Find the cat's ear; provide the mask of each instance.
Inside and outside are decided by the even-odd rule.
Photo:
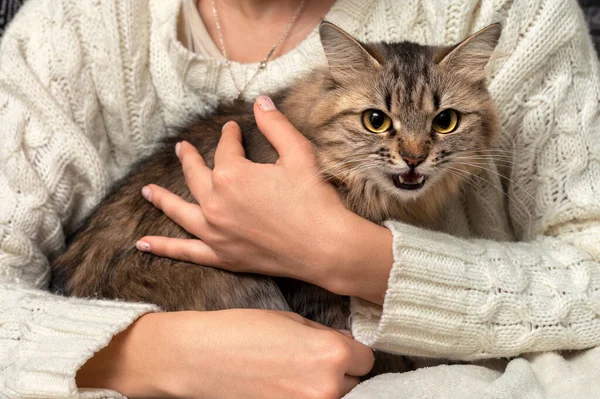
[[[498,22],[486,27],[470,36],[454,46],[442,49],[436,56],[436,61],[441,67],[448,68],[472,78],[474,80],[480,80],[485,77],[484,68],[498,43],[501,33],[501,26]]]
[[[322,21],[319,27],[321,41],[333,78],[337,80],[356,79],[356,71],[363,71],[372,68],[379,68],[381,64],[363,45],[339,27],[327,21]]]

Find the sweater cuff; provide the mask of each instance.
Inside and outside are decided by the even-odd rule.
[[[486,301],[489,291],[489,283],[481,271],[474,267],[473,260],[485,255],[485,245],[464,245],[464,240],[442,233],[434,232],[397,222],[386,222],[385,226],[391,230],[393,237],[394,263],[389,277],[387,289],[382,307],[363,300],[354,298],[351,306],[352,330],[356,339],[375,349],[406,355],[424,357],[449,358],[473,359],[487,357],[482,349],[489,333],[475,316],[478,312],[473,307]]]
[[[8,368],[4,370],[5,378],[4,392],[16,397],[38,397],[49,398],[54,397],[105,398],[122,396],[110,390],[78,390],[75,381],[76,373],[94,353],[107,346],[113,336],[126,329],[129,325],[143,314],[159,310],[155,305],[102,300],[89,300],[60,297],[45,293],[17,289],[12,299],[16,299],[19,307],[12,328],[4,325],[3,330],[12,334],[0,334],[0,340],[16,340],[16,350]]]

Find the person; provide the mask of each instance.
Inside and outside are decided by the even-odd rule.
[[[256,72],[300,6],[298,1],[217,1],[220,29],[211,2],[201,0],[197,10],[181,0],[135,0],[80,2],[73,0],[29,0],[8,29],[0,45],[0,131],[2,135],[0,193],[0,392],[6,397],[120,397],[114,390],[130,397],[340,397],[352,389],[373,364],[368,347],[423,357],[458,359],[472,364],[441,365],[402,374],[387,374],[362,383],[348,394],[348,398],[495,397],[598,397],[600,322],[600,254],[599,75],[598,64],[577,3],[552,0],[468,2],[370,0],[307,1],[275,56]],[[450,44],[491,23],[500,21],[504,28],[497,51],[506,55],[489,63],[490,90],[500,109],[502,126],[496,158],[456,201],[449,200],[439,233],[391,221],[380,227],[346,212],[328,184],[315,182],[297,192],[315,166],[307,144],[263,93],[271,93],[324,61],[315,28],[323,16],[360,39]],[[221,148],[227,156],[212,173],[185,142],[178,149],[190,188],[201,197],[201,206],[192,208],[149,182],[145,196],[181,224],[175,205],[186,205],[196,220],[209,219],[211,229],[193,230],[202,241],[184,244],[157,237],[142,237],[141,249],[230,269],[293,276],[352,297],[352,332],[357,341],[291,314],[253,310],[160,313],[154,305],[58,297],[48,292],[48,259],[65,248],[65,239],[135,161],[191,113],[208,114],[219,101],[240,97],[256,100],[255,113],[260,128],[279,150],[282,162],[271,168],[246,162],[240,152],[236,124],[225,125]],[[513,360],[482,360],[519,356]]]

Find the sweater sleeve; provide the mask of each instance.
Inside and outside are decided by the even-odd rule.
[[[122,330],[144,313],[157,310],[153,305],[121,302],[77,299],[56,296],[47,292],[50,274],[48,257],[65,248],[64,231],[75,226],[104,194],[108,184],[105,168],[88,132],[101,126],[98,102],[79,53],[76,30],[65,17],[68,13],[60,2],[32,0],[25,4],[3,38],[0,49],[0,395],[4,398],[36,398],[121,397],[116,392],[79,391],[75,383],[76,372],[95,352],[106,346],[114,335]]]
[[[506,217],[517,238],[516,242],[456,237],[443,233],[429,231],[393,221],[385,222],[393,234],[394,260],[382,308],[357,299],[352,306],[353,332],[359,340],[375,348],[408,355],[468,360],[513,356],[528,352],[590,348],[600,343],[600,78],[597,59],[580,12],[575,2],[538,1],[537,10],[528,1],[528,10],[509,10],[500,49],[510,55],[494,73],[489,87],[501,111],[503,136],[514,153],[515,165],[505,185],[505,195],[509,198]]]

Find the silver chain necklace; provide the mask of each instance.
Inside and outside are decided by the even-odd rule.
[[[231,69],[231,62],[229,59],[225,45],[221,28],[220,20],[215,3],[215,0],[211,0],[211,4],[219,41],[222,53],[226,61],[225,63],[237,93],[236,99],[238,100],[242,99],[244,92],[249,85],[259,73],[261,71],[266,67],[267,63],[275,53],[284,40],[286,39],[298,16],[301,12],[305,4],[305,0],[302,0],[292,17],[290,21],[286,26],[284,30],[275,44],[263,60],[259,64],[258,68],[246,83],[241,88],[238,84]]]

